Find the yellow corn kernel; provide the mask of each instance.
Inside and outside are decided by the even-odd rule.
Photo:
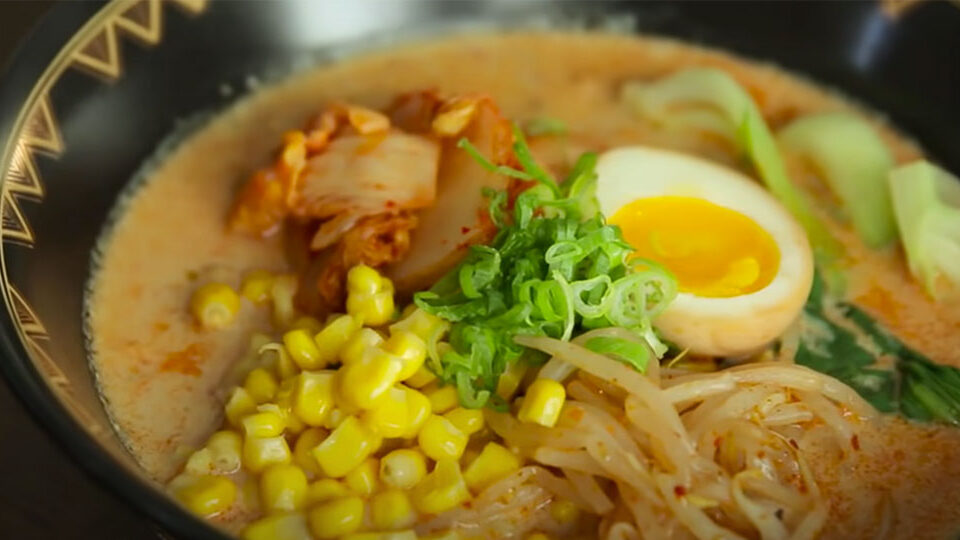
[[[257,403],[245,388],[241,387],[235,387],[231,392],[224,407],[226,416],[230,424],[234,426],[239,427],[241,419],[245,416],[252,413],[256,410]]]
[[[442,386],[436,385],[432,385],[422,390],[430,401],[432,412],[436,414],[442,414],[454,408],[459,405],[459,397],[456,387],[452,385],[446,385]]]
[[[419,309],[414,303],[409,303],[401,310],[400,317],[401,320],[391,325],[391,329],[396,325],[400,324],[403,320],[410,316]]]
[[[287,434],[297,434],[307,427],[300,417],[295,413],[294,408],[297,388],[296,388],[299,377],[295,376],[284,379],[281,383],[274,399],[274,404],[266,404],[258,406],[258,410],[273,410],[272,405],[275,405],[277,413],[284,418]]]
[[[547,427],[553,427],[558,419],[566,397],[566,393],[562,384],[554,380],[541,378],[533,382],[528,388],[522,404],[517,414],[518,419],[523,422],[534,423]]]
[[[324,325],[322,322],[314,317],[308,315],[304,315],[296,319],[293,323],[291,329],[302,329],[306,331],[311,335],[315,335],[316,333],[320,332]]]
[[[382,291],[374,294],[363,294],[349,293],[347,298],[346,305],[347,313],[355,317],[366,325],[371,326],[379,326],[388,322],[392,319],[395,308],[393,294],[391,291]]]
[[[320,472],[319,465],[311,452],[327,437],[327,432],[321,428],[309,428],[302,432],[297,439],[293,449],[293,462],[302,469],[310,476],[317,476]]]
[[[269,515],[252,523],[243,531],[242,540],[312,540],[305,516],[299,513]]]
[[[416,449],[397,449],[386,454],[380,461],[380,480],[388,486],[406,490],[411,488],[421,481],[426,475],[426,460],[422,452]]]
[[[237,493],[237,486],[230,480],[222,476],[206,475],[195,476],[185,474],[177,477],[171,481],[169,487],[174,497],[189,510],[195,514],[205,517],[213,516],[227,509],[234,503]]]
[[[403,437],[409,429],[409,420],[407,399],[408,395],[402,388],[392,387],[382,397],[378,399],[374,407],[364,413],[363,420],[369,427],[384,437],[389,438]]]
[[[265,438],[248,437],[244,440],[243,453],[243,465],[252,472],[258,473],[270,465],[281,464],[285,464],[291,462],[291,453],[285,439],[281,436]]]
[[[404,491],[397,489],[392,489],[374,495],[370,501],[370,514],[373,525],[376,529],[389,530],[403,529],[411,526],[417,520],[417,515],[408,496]]]
[[[205,447],[192,453],[189,457],[184,466],[184,471],[188,474],[197,476],[211,474],[215,473],[212,460],[212,455],[209,449]]]
[[[299,373],[299,369],[290,356],[283,344],[278,342],[271,342],[263,345],[257,351],[260,356],[261,367],[274,371],[281,379],[285,380]]]
[[[374,269],[369,266],[361,264],[353,267],[347,272],[347,289],[349,293],[371,295],[379,292],[382,288],[382,276]]]
[[[483,412],[478,409],[467,409],[462,407],[458,407],[442,415],[446,418],[456,427],[468,437],[481,430],[484,426],[484,419]]]
[[[576,522],[579,518],[580,512],[578,507],[572,502],[566,499],[558,499],[553,501],[550,507],[550,515],[559,525],[568,525]]]
[[[324,428],[331,430],[336,429],[344,420],[352,415],[344,407],[335,407],[329,413],[323,425]]]
[[[274,276],[271,272],[264,270],[256,270],[249,273],[243,278],[240,289],[240,294],[252,302],[257,303],[263,303],[270,299],[270,294],[273,284]]]
[[[191,311],[198,323],[205,328],[212,329],[218,329],[227,327],[233,322],[240,307],[240,298],[232,288],[222,283],[208,283],[197,289],[193,294],[191,300]]]
[[[414,388],[422,388],[433,382],[437,379],[436,375],[424,364],[411,376],[402,381],[407,385]]]
[[[242,428],[246,437],[265,438],[278,436],[283,432],[285,425],[284,418],[273,412],[259,412],[245,416],[241,421]]]
[[[402,368],[398,377],[399,380],[404,380],[414,375],[424,364],[426,356],[426,346],[423,340],[415,334],[411,332],[402,330],[398,330],[392,334],[390,338],[386,341],[383,347],[386,351],[399,357],[402,364]]]
[[[382,439],[359,421],[356,417],[350,416],[343,421],[322,443],[313,450],[313,454],[324,473],[329,477],[340,478],[356,467],[380,447]]]
[[[355,334],[359,327],[358,321],[349,315],[339,315],[329,321],[313,338],[319,352],[320,361],[325,365],[332,363],[336,361],[340,352]]]
[[[529,534],[525,537],[525,540],[550,540],[550,537],[544,533],[538,532],[533,533]]]
[[[411,499],[415,506],[421,513],[430,514],[438,514],[451,509],[469,500],[470,495],[456,459],[444,459],[438,461],[433,471],[411,491]]]
[[[519,469],[521,465],[520,459],[508,449],[497,443],[491,442],[486,444],[479,456],[468,465],[464,473],[464,478],[468,487],[477,493],[492,483]]]
[[[294,465],[285,464],[271,466],[264,471],[260,479],[260,499],[266,511],[271,512],[295,511],[301,509],[304,505],[307,493],[307,481],[306,476],[300,468]]]
[[[407,395],[406,403],[407,401],[408,428],[404,436],[406,438],[413,438],[417,436],[425,423],[430,416],[432,411],[429,399],[422,393],[411,388],[401,387]]]
[[[322,426],[334,404],[334,371],[312,372],[306,371],[299,374],[294,381],[292,400],[292,409],[296,416],[306,424],[312,426]]]
[[[397,381],[397,377],[401,369],[401,362],[396,356],[373,348],[366,353],[361,361],[348,364],[344,366],[338,371],[339,387],[339,393],[348,403],[363,409],[370,409]]]
[[[418,540],[418,536],[415,531],[408,529],[409,530],[395,531],[359,532],[341,536],[339,540]]]
[[[349,489],[341,482],[335,479],[329,478],[325,478],[316,481],[308,486],[307,500],[308,504],[313,504],[347,496],[351,494]]]
[[[288,331],[284,334],[283,339],[284,344],[291,357],[301,369],[307,370],[318,369],[324,367],[321,358],[321,353],[314,340],[310,331],[303,329],[296,329]]]
[[[369,328],[362,328],[351,336],[346,343],[340,350],[339,357],[343,364],[347,365],[361,361],[368,350],[380,346],[384,341],[382,336],[374,330]]]
[[[505,400],[509,400],[513,397],[520,385],[528,369],[527,364],[519,361],[515,361],[508,364],[505,370],[499,377],[496,390],[496,394]]]
[[[366,459],[355,468],[346,474],[344,478],[344,483],[353,493],[367,497],[371,495],[377,490],[378,482],[379,463],[377,459],[372,457]]]
[[[313,508],[308,515],[309,526],[315,536],[323,540],[330,539],[354,532],[362,525],[364,514],[364,501],[356,495],[326,501]]]
[[[458,460],[463,453],[468,441],[468,436],[458,429],[450,420],[438,415],[431,415],[424,424],[418,436],[418,443],[420,447],[427,456],[435,460],[449,459]]]
[[[275,376],[269,371],[263,368],[255,368],[245,377],[244,387],[257,404],[261,404],[270,401],[275,397],[279,384]]]
[[[290,404],[290,398],[278,392],[278,401],[284,402],[282,406],[278,403],[267,403],[257,406],[257,411],[271,413],[279,417],[281,420],[284,432],[289,435],[295,435],[303,431],[306,426],[292,411]]]
[[[414,308],[410,312],[405,314],[401,320],[390,326],[391,333],[403,330],[412,332],[426,342],[433,337],[446,331],[449,327],[450,323],[432,314],[426,312],[418,308]]]

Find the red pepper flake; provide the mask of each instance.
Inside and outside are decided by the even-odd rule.
[[[388,200],[385,204],[387,209],[392,209],[397,207],[397,203],[396,202],[392,200]]]
[[[472,230],[468,227],[464,226],[462,226],[460,230],[461,230],[461,233],[465,235],[469,233]]]
[[[714,448],[718,448],[722,445],[723,441],[723,437],[722,437],[717,436],[713,442]]]
[[[170,353],[165,360],[159,367],[159,372],[171,372],[194,376],[199,376],[202,372],[197,364],[204,359],[205,353],[202,346],[197,343],[192,343],[182,350]]]
[[[674,492],[677,497],[682,497],[686,495],[687,491],[685,487],[681,485],[676,485],[674,488]]]
[[[851,444],[852,448],[856,451],[860,451],[860,445],[858,435],[854,434],[851,438]]]

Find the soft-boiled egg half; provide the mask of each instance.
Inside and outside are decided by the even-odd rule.
[[[609,223],[620,226],[626,240],[635,248],[635,255],[658,262],[675,274],[680,294],[653,323],[663,337],[695,353],[719,356],[742,356],[755,352],[784,332],[797,317],[812,287],[813,257],[804,231],[774,197],[745,175],[729,168],[681,153],[640,146],[615,148],[599,156],[597,198]]]

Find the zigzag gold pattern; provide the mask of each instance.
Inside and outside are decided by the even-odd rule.
[[[73,55],[74,65],[78,67],[110,81],[117,79],[122,74],[122,61],[119,35],[125,34],[133,37],[149,46],[156,45],[162,37],[163,29],[163,17],[162,0],[137,0],[133,2],[125,2],[129,7],[120,11],[105,22],[99,32],[91,36]],[[205,9],[208,0],[168,0],[168,3],[179,6],[190,14],[196,14]]]
[[[9,190],[4,190],[0,202],[0,227],[2,227],[2,239],[30,247],[34,242],[34,237],[33,232],[22,212],[20,208],[18,199]]]
[[[4,186],[0,203],[0,235],[4,239],[31,246],[34,240],[32,230],[20,207],[21,197],[40,201],[44,195],[44,189],[38,173],[33,153],[40,152],[55,156],[63,151],[63,142],[48,99],[46,95],[36,102],[28,114],[18,142],[14,148],[4,181]]]
[[[117,17],[114,24],[118,28],[139,39],[147,45],[156,45],[162,34],[162,7],[159,0],[143,0],[133,6]]]
[[[121,70],[120,66],[119,49],[116,37],[116,33],[113,22],[108,22],[98,33],[94,35],[78,50],[73,54],[74,66],[81,68],[85,68],[94,75],[101,76],[109,80],[113,80],[119,77]]]
[[[63,143],[48,96],[43,96],[36,104],[30,114],[20,138],[21,143],[38,150],[45,151],[53,155],[59,155],[63,150]]]
[[[7,284],[11,307],[17,323],[24,335],[24,342],[35,364],[55,393],[81,422],[85,426],[95,435],[102,431],[103,427],[76,398],[72,393],[69,379],[52,359],[46,350],[44,344],[49,341],[49,334],[34,311],[16,288]]]
[[[33,246],[35,237],[20,204],[22,198],[41,200],[44,195],[44,188],[36,165],[35,152],[56,157],[63,152],[64,144],[48,94],[49,88],[56,83],[53,79],[30,107],[6,169],[0,200],[0,238],[23,245]],[[167,3],[179,7],[191,15],[198,14],[206,8],[207,0],[121,0],[103,10],[107,12],[98,26],[86,32],[87,38],[79,43],[68,57],[66,67],[76,67],[108,80],[115,80],[122,75],[121,50],[118,36],[122,34],[130,36],[148,46],[156,45],[163,37],[163,4]],[[60,77],[61,69],[54,76]]]
[[[9,160],[0,164],[2,175],[0,191],[0,239],[6,243],[13,243],[31,247],[36,239],[21,206],[22,200],[42,201],[45,191],[34,156],[42,154],[56,158],[64,151],[64,143],[49,97],[50,90],[65,70],[74,66],[111,82],[122,75],[121,49],[118,36],[127,35],[147,46],[157,45],[163,37],[163,4],[173,4],[192,16],[206,9],[207,0],[116,0],[100,11],[83,27],[48,68],[34,89],[14,128],[10,144],[0,157]],[[5,249],[0,245],[0,271],[2,275],[2,292],[6,299],[7,308],[27,352],[63,405],[95,436],[105,429],[73,396],[69,380],[51,357],[46,347],[50,336],[34,309],[10,281],[5,262]]]

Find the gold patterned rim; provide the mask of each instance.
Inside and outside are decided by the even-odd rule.
[[[60,157],[65,149],[49,95],[65,71],[74,67],[106,82],[115,81],[123,75],[121,36],[126,36],[146,47],[153,47],[162,41],[164,8],[169,5],[177,6],[190,15],[196,15],[205,10],[208,0],[114,0],[95,13],[71,38],[61,49],[36,82],[18,113],[0,158],[0,277],[0,286],[9,316],[30,359],[49,387],[74,417],[94,436],[105,429],[73,396],[68,379],[48,354],[45,345],[51,337],[29,302],[9,279],[6,263],[6,249],[10,243],[31,249],[35,239],[34,233],[21,207],[23,201],[43,202],[45,188],[34,157],[39,154],[54,158]]]

